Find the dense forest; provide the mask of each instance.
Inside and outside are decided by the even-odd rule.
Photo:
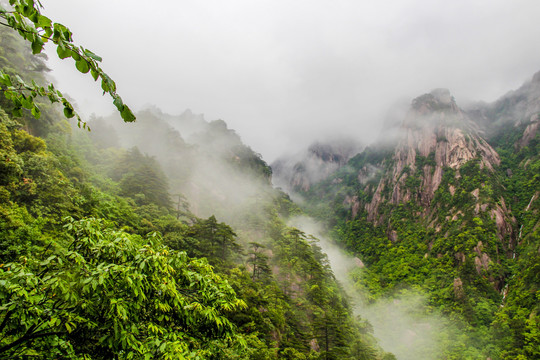
[[[327,145],[322,142],[312,145],[305,160],[293,157],[271,167],[222,120],[208,121],[188,110],[179,115],[170,115],[153,106],[133,114],[117,93],[115,84],[99,67],[100,57],[73,44],[69,29],[42,16],[33,1],[12,1],[15,11],[1,13],[7,24],[0,32],[0,359],[358,359],[362,360],[423,359],[537,359],[540,355],[540,198],[540,75],[492,104],[476,104],[465,110],[459,107],[448,91],[439,89],[414,99],[406,116],[385,132],[396,135],[365,147],[348,140]],[[73,58],[75,69],[101,81],[102,90],[110,95],[118,112],[106,117],[80,118],[70,98],[50,86],[42,33],[50,37],[60,58]],[[287,192],[272,186],[278,182]]]

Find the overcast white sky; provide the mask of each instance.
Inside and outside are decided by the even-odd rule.
[[[42,0],[45,14],[73,30],[75,42],[104,57],[103,68],[116,81],[123,100],[136,110],[152,103],[170,114],[179,114],[188,108],[197,113],[204,113],[207,120],[222,119],[238,132],[245,142],[270,161],[284,152],[331,134],[347,134],[369,141],[378,135],[380,125],[389,107],[397,101],[409,100],[438,87],[449,88],[459,105],[471,100],[492,101],[510,90],[518,87],[540,69],[540,0],[382,0],[378,1],[346,0],[91,0]],[[76,71],[69,60],[61,61],[52,53],[50,63],[60,88],[74,97],[84,113],[104,114],[114,111],[110,99],[101,95],[99,85]]]

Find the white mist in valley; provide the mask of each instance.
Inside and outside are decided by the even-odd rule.
[[[367,300],[368,294],[355,285],[354,274],[358,275],[365,268],[361,259],[347,254],[326,236],[323,227],[310,217],[302,216],[291,220],[288,224],[314,236],[320,240],[319,244],[323,251],[327,254],[330,265],[335,276],[351,299],[355,314],[368,321],[373,328],[373,332],[383,350],[392,353],[400,360],[434,359],[440,356],[445,345],[449,340],[448,336],[453,332],[447,320],[442,316],[427,311],[426,299],[421,293],[413,291],[403,291],[391,297],[372,301]]]

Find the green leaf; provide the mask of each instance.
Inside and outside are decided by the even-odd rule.
[[[23,96],[21,100],[21,103],[24,108],[29,109],[33,108],[34,104],[33,100],[31,97],[27,97]]]
[[[37,22],[38,24],[39,19],[39,15],[38,11],[35,11],[35,8],[34,10],[28,17],[32,22],[36,24]]]
[[[87,61],[83,59],[79,59],[81,60],[76,61],[76,67],[80,72],[84,73],[88,73],[90,69],[89,65]]]
[[[129,108],[129,107],[125,105],[124,104],[123,109],[121,112],[121,116],[125,123],[126,122],[132,122],[136,120],[136,118],[135,116]]]
[[[34,40],[32,43],[32,50],[34,55],[37,54],[41,53],[43,49],[44,43],[40,36],[38,35],[37,34],[34,38]]]
[[[81,59],[81,58],[80,54],[76,51],[75,50],[71,50],[71,57],[76,61],[82,60]]]
[[[66,106],[63,111],[66,118],[70,118],[74,117],[74,112],[72,108]]]
[[[109,92],[110,90],[110,89],[107,83],[104,78],[102,78],[101,87],[104,92],[105,95],[105,92]]]
[[[63,33],[64,37],[67,41],[72,42],[73,40],[71,31],[65,27],[64,28],[64,29]]]
[[[41,115],[41,113],[38,107],[34,105],[34,106],[31,111],[32,115],[33,116],[37,119],[39,119]]]
[[[101,74],[102,82],[102,89],[106,92],[110,93],[113,97],[114,96],[113,93],[115,93],[116,89],[116,85],[114,82],[107,74],[103,73]]]
[[[45,33],[43,34],[45,38],[49,39],[53,33],[53,31],[51,27],[47,27],[46,29],[45,27]]]
[[[102,61],[102,58],[91,51],[87,49],[84,49],[83,51],[84,55],[97,61],[100,62]]]
[[[31,17],[36,10],[35,10],[33,6],[27,5],[23,5],[22,10],[22,14],[27,17]]]
[[[0,80],[2,83],[3,84],[7,86],[13,86],[11,79],[11,77],[7,74],[2,72],[0,75]]]
[[[47,16],[39,15],[38,19],[37,26],[43,28],[50,28],[51,26],[52,22],[49,18],[45,17]]]
[[[99,72],[97,71],[92,68],[91,71],[91,75],[96,82],[99,77]]]
[[[71,50],[70,50],[66,48],[62,45],[59,45],[57,48],[57,53],[60,59],[64,59],[70,57],[71,57]]]
[[[115,105],[118,110],[118,111],[122,112],[124,107],[124,106],[123,102],[120,96],[116,95],[114,98],[113,104]]]
[[[15,108],[20,109],[22,106],[21,100],[22,100],[20,95],[16,95],[12,100]]]

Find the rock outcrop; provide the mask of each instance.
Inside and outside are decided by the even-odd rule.
[[[392,159],[394,163],[391,176],[383,179],[377,188],[370,204],[365,205],[369,219],[374,220],[378,218],[377,210],[381,202],[389,201],[393,204],[405,203],[412,200],[421,204],[425,209],[429,208],[435,193],[442,181],[443,169],[447,167],[456,170],[469,161],[476,159],[480,162],[481,168],[487,168],[490,172],[501,162],[495,150],[480,136],[478,128],[465,112],[459,108],[448,90],[438,89],[417,98],[412,102],[411,109],[402,124],[402,135]],[[381,193],[387,188],[392,188],[391,195],[387,200]],[[414,175],[418,183],[413,182]]]
[[[530,122],[525,129],[522,137],[516,145],[517,149],[519,150],[529,145],[529,144],[536,136],[540,127],[540,114],[531,115]]]

